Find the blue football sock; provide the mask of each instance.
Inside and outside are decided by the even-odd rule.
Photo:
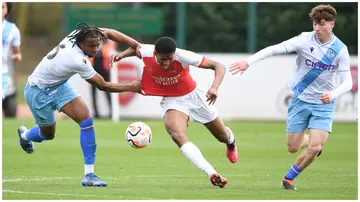
[[[290,168],[285,176],[285,179],[294,180],[302,171],[302,170],[298,168],[294,163]]]
[[[84,164],[90,165],[95,163],[96,153],[96,139],[95,132],[93,126],[93,120],[90,116],[90,118],[80,123],[80,142],[83,153],[84,159]]]
[[[44,140],[48,140],[42,133],[39,127],[40,126],[34,126],[34,127],[27,131],[26,134],[26,138],[31,141],[36,142],[42,142]]]

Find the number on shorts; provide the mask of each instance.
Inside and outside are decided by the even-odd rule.
[[[47,55],[47,59],[51,60],[52,59],[57,55],[61,47],[61,49],[64,49],[65,48],[65,44],[62,44],[57,46]]]

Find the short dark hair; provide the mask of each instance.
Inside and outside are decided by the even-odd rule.
[[[7,18],[7,17],[10,13],[13,7],[13,3],[9,2],[6,2],[7,10],[7,15],[6,13],[5,18]]]
[[[155,50],[157,53],[168,54],[175,52],[177,46],[175,40],[170,37],[160,37],[155,43]]]
[[[100,37],[101,42],[102,41],[105,41],[106,39],[105,35],[103,34],[99,28],[94,26],[90,26],[85,23],[79,23],[77,26],[76,31],[66,37],[70,38],[70,41],[72,41],[74,45],[77,44],[84,42],[88,37]]]

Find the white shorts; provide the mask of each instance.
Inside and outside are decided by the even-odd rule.
[[[215,120],[218,115],[216,108],[212,105],[209,106],[208,102],[206,102],[207,98],[205,92],[198,88],[197,88],[190,93],[186,95],[177,97],[163,97],[163,98],[160,104],[163,109],[163,119],[165,114],[168,110],[173,109],[184,113],[191,117],[195,121],[204,124]]]

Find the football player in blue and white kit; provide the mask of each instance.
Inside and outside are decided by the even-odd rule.
[[[47,55],[41,61],[29,77],[24,92],[25,98],[37,125],[28,130],[23,126],[19,126],[18,132],[22,149],[26,152],[30,154],[34,152],[34,147],[33,142],[40,142],[54,139],[56,126],[55,114],[55,110],[61,111],[78,123],[80,128],[80,142],[83,154],[85,167],[85,176],[82,181],[82,186],[107,186],[106,182],[100,181],[94,172],[94,166],[96,154],[96,141],[93,120],[85,103],[78,93],[73,89],[68,80],[73,75],[78,74],[89,83],[104,91],[113,92],[127,92],[125,91],[138,92],[141,90],[141,81],[136,81],[126,84],[121,84],[106,82],[93,68],[88,58],[95,56],[101,42],[108,38],[116,42],[125,44],[135,49],[139,47],[139,43],[133,39],[119,32],[112,29],[99,28],[80,23],[75,31],[65,38]]]
[[[297,66],[293,81],[291,86],[294,93],[294,97],[291,102],[288,108],[287,127],[286,126],[288,151],[294,153],[303,147],[308,147],[296,159],[294,164],[290,168],[283,179],[281,184],[284,189],[296,190],[293,180],[319,155],[321,154],[322,148],[332,130],[332,126],[334,114],[335,102],[336,98],[351,90],[352,86],[352,79],[350,71],[349,59],[349,55],[347,47],[339,38],[334,35],[332,31],[334,27],[337,13],[335,9],[329,5],[318,5],[312,9],[309,15],[313,23],[313,32],[304,32],[295,37],[276,45],[270,46],[261,50],[245,60],[243,60],[233,63],[230,67],[230,71],[233,75],[238,73],[243,74],[250,65],[258,61],[274,55],[297,52],[296,66]],[[336,73],[339,72],[341,79],[341,84],[336,88]],[[305,129],[309,129],[309,135],[305,135]]]
[[[12,6],[11,3],[3,2],[2,3],[2,69],[2,98],[4,101],[6,94],[6,93],[8,86],[8,74],[9,66],[13,65],[12,61],[16,62],[20,62],[22,58],[20,47],[21,41],[20,36],[20,32],[16,25],[13,23],[6,20],[7,15],[8,15],[11,10]]]

